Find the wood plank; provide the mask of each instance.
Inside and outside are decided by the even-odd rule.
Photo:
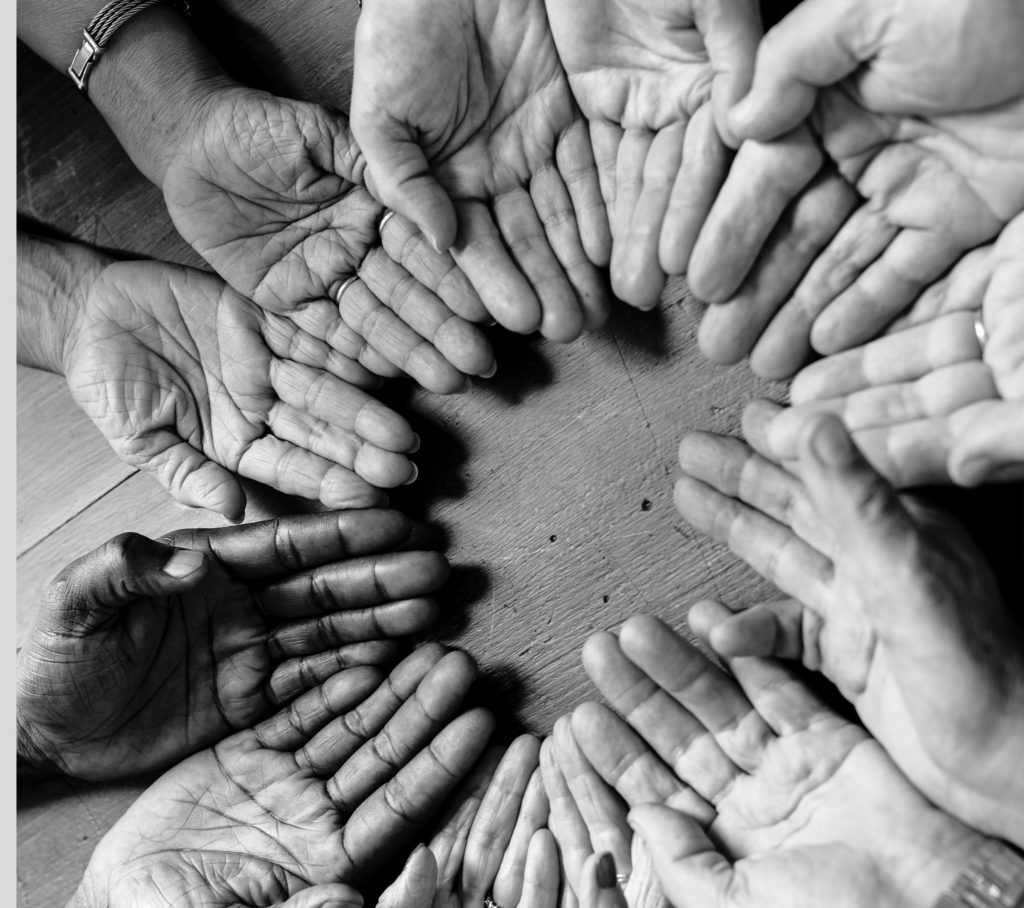
[[[95,425],[74,401],[62,376],[18,365],[17,374],[18,425],[30,429],[17,434],[18,499],[17,504],[17,552],[19,556],[40,542],[48,534],[137,471],[117,457]]]

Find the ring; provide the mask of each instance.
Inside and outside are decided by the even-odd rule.
[[[484,908],[499,908],[499,907],[489,894],[484,896],[483,902]]]
[[[358,278],[358,274],[353,274],[342,283],[335,294],[336,305],[341,306],[341,299],[344,293]]]
[[[981,354],[983,355],[988,338],[988,333],[983,321],[981,311],[977,310],[974,315],[974,332],[979,344]]]
[[[390,219],[397,213],[390,209],[386,209],[378,223],[377,232],[382,241],[383,239],[382,233],[385,226],[389,219]]]
[[[631,875],[630,873],[617,873],[615,878],[620,887],[620,888],[624,888],[628,883]]]

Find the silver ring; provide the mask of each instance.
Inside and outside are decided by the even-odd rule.
[[[483,900],[483,904],[484,908],[500,908],[490,895],[485,895]]]
[[[988,337],[988,333],[983,321],[981,311],[977,310],[974,315],[974,329],[975,335],[979,344],[980,351],[983,356]]]
[[[387,208],[378,223],[377,231],[379,236],[383,241],[383,230],[386,224],[397,212]]]
[[[358,278],[358,274],[353,274],[342,283],[336,292],[335,297],[336,305],[341,306],[341,299],[344,293]]]
[[[620,887],[623,888],[628,884],[631,874],[629,873],[617,873],[615,878]]]

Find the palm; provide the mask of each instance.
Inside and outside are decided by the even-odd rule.
[[[241,493],[233,472],[335,507],[377,505],[383,496],[373,486],[392,486],[407,480],[413,468],[401,452],[415,445],[408,423],[359,389],[373,378],[368,373],[286,319],[261,311],[210,274],[154,263],[119,263],[107,269],[92,289],[67,360],[67,380],[75,398],[125,461],[151,472],[183,503],[208,507],[233,516],[238,513]],[[293,470],[278,471],[284,458],[292,458]]]

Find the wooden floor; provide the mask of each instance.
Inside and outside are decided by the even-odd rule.
[[[741,404],[755,394],[782,399],[784,387],[756,382],[745,367],[717,368],[702,359],[693,340],[701,308],[677,285],[670,286],[659,313],[643,314],[621,307],[607,328],[566,347],[494,333],[500,373],[463,394],[443,399],[395,381],[386,399],[408,417],[423,440],[418,483],[392,496],[394,505],[443,528],[455,574],[441,597],[445,615],[434,636],[466,648],[480,662],[489,699],[507,730],[520,726],[543,734],[557,716],[594,692],[579,664],[580,644],[593,629],[610,628],[638,609],[681,623],[688,603],[708,594],[736,604],[768,593],[767,586],[720,547],[699,536],[678,518],[670,501],[678,438],[692,428],[738,433]],[[49,577],[68,562],[123,530],[158,535],[183,526],[220,526],[220,518],[177,506],[151,478],[124,465],[72,401],[60,377],[18,367],[18,625],[20,641]],[[68,82],[19,46],[18,211],[84,241],[153,257],[200,265],[172,229],[157,191],[138,176],[92,109],[78,97]],[[21,788],[18,800],[18,903],[26,908],[61,906],[73,890],[97,841],[141,791],[142,783],[100,787],[58,781]],[[245,46],[264,53],[301,39],[307,58],[279,53],[264,75],[279,92],[344,105],[350,56],[347,43],[290,31],[287,5],[250,2],[236,28]],[[304,509],[310,505],[251,486],[249,521]],[[352,12],[341,4],[318,4],[344,35]]]

